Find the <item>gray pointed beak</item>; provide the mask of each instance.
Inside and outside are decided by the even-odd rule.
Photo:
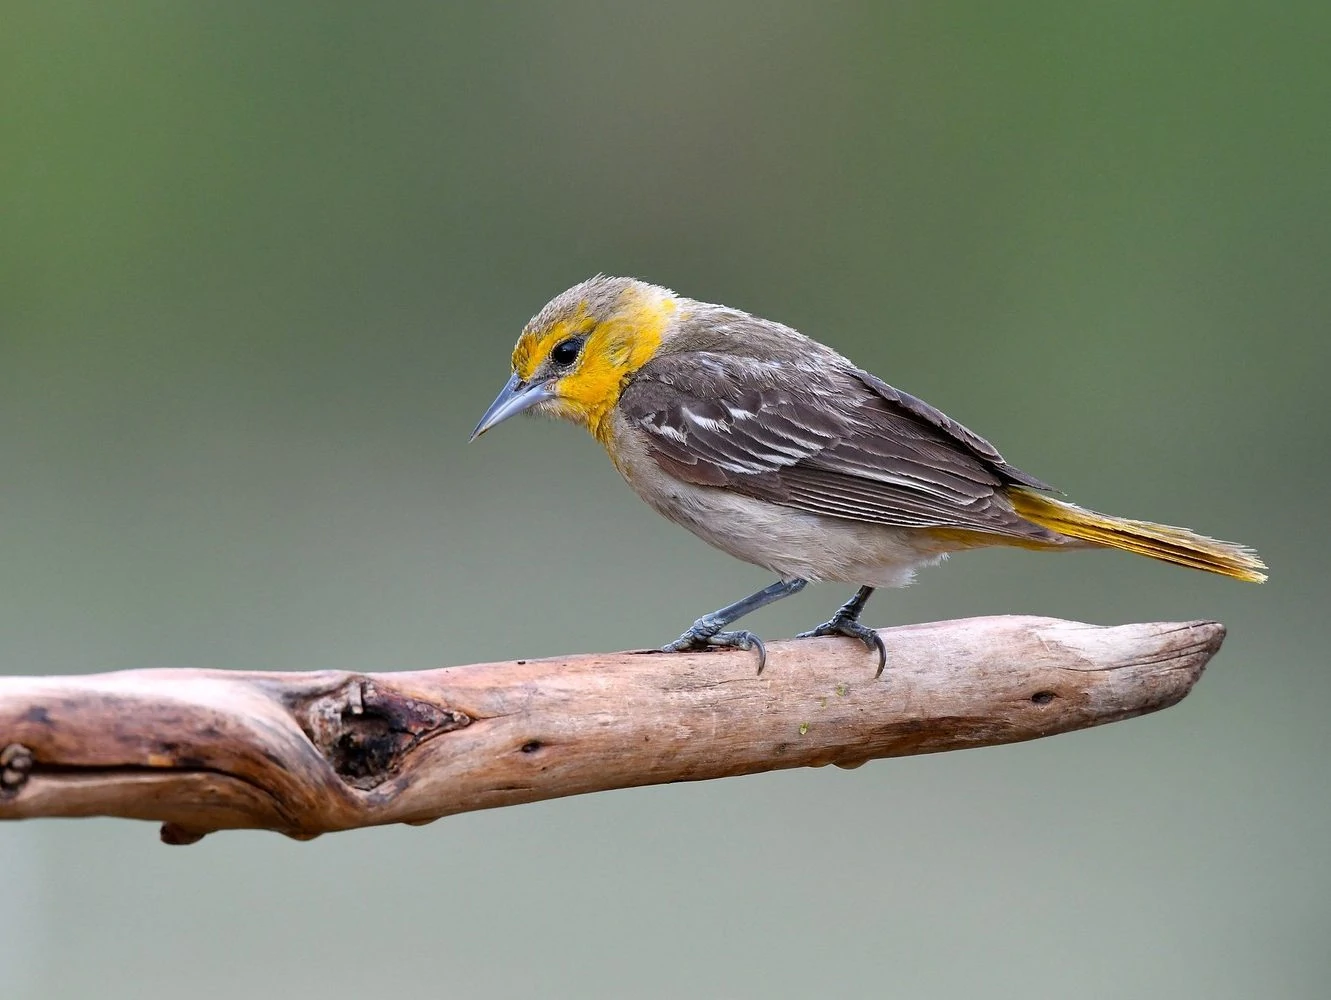
[[[527,410],[543,401],[553,398],[553,393],[543,382],[527,384],[520,380],[518,375],[514,374],[484,414],[469,439],[473,441],[488,430],[511,417]]]

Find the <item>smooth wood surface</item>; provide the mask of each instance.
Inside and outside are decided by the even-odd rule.
[[[998,617],[923,624],[882,631],[890,657],[883,678],[874,680],[876,657],[855,640],[825,639],[771,643],[765,673],[756,676],[754,654],[740,651],[593,654],[399,673],[278,673],[168,669],[57,677],[0,677],[0,819],[105,815],[161,821],[163,841],[187,844],[220,829],[263,828],[304,839],[332,831],[388,823],[424,823],[452,813],[609,789],[827,764],[854,767],[868,760],[1016,742],[1112,722],[1171,706],[1187,694],[1223,641],[1224,627],[1216,622],[1149,623],[1102,627],[1044,618]]]

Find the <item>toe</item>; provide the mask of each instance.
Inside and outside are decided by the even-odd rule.
[[[798,634],[797,638],[833,637],[837,636],[857,639],[863,643],[867,649],[878,654],[878,668],[875,676],[880,677],[885,669],[887,658],[886,647],[877,631],[857,622],[833,619],[814,629]]]
[[[716,648],[735,648],[745,650],[756,650],[758,654],[758,664],[757,673],[761,674],[766,664],[766,647],[762,640],[753,632],[746,630],[717,633],[708,640],[707,645]]]
[[[838,622],[833,620],[824,623],[811,630],[803,632],[797,634],[796,638],[816,638],[834,636],[843,634]]]
[[[661,652],[682,652],[703,649],[708,645],[708,637],[699,635],[692,631],[688,631],[675,640],[661,647]]]
[[[683,652],[731,648],[745,650],[758,650],[758,673],[762,672],[766,662],[766,651],[765,644],[755,633],[746,630],[738,631],[719,632],[712,634],[701,634],[692,630],[660,648],[662,652]]]
[[[765,666],[767,657],[765,644],[755,633],[748,631],[737,633],[737,646],[745,650],[756,650],[758,654],[758,663],[756,673],[761,674]]]

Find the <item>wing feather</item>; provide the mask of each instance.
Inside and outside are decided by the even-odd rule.
[[[693,351],[660,356],[640,369],[621,394],[618,407],[629,423],[646,437],[649,453],[668,473],[696,485],[720,487],[810,513],[901,527],[950,527],[1031,537],[1049,534],[1016,516],[1002,488],[1012,483],[1048,490],[1048,486],[1007,464],[991,444],[931,406],[850,365],[778,363],[714,351]]]

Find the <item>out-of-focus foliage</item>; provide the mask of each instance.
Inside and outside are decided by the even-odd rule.
[[[467,449],[468,431],[501,383],[517,329],[551,294],[597,270],[635,274],[794,324],[985,433],[1016,463],[1096,508],[1176,523],[1258,546],[1274,578],[1260,589],[1113,555],[964,555],[872,606],[874,623],[1019,611],[1094,620],[1221,618],[1232,635],[1193,697],[1162,715],[1027,746],[589,797],[297,844],[262,835],[221,835],[186,851],[158,847],[151,827],[107,821],[0,826],[0,994],[8,998],[302,997],[325,981],[350,994],[385,989],[501,996],[1317,996],[1331,975],[1326,616],[1331,195],[1327,8],[1309,4],[841,4],[6,4],[0,28],[0,673],[39,673],[158,666],[393,669],[654,643],[767,580],[658,520],[624,489],[594,443],[567,427],[515,422]],[[769,637],[821,622],[846,593],[814,587],[754,619]]]

